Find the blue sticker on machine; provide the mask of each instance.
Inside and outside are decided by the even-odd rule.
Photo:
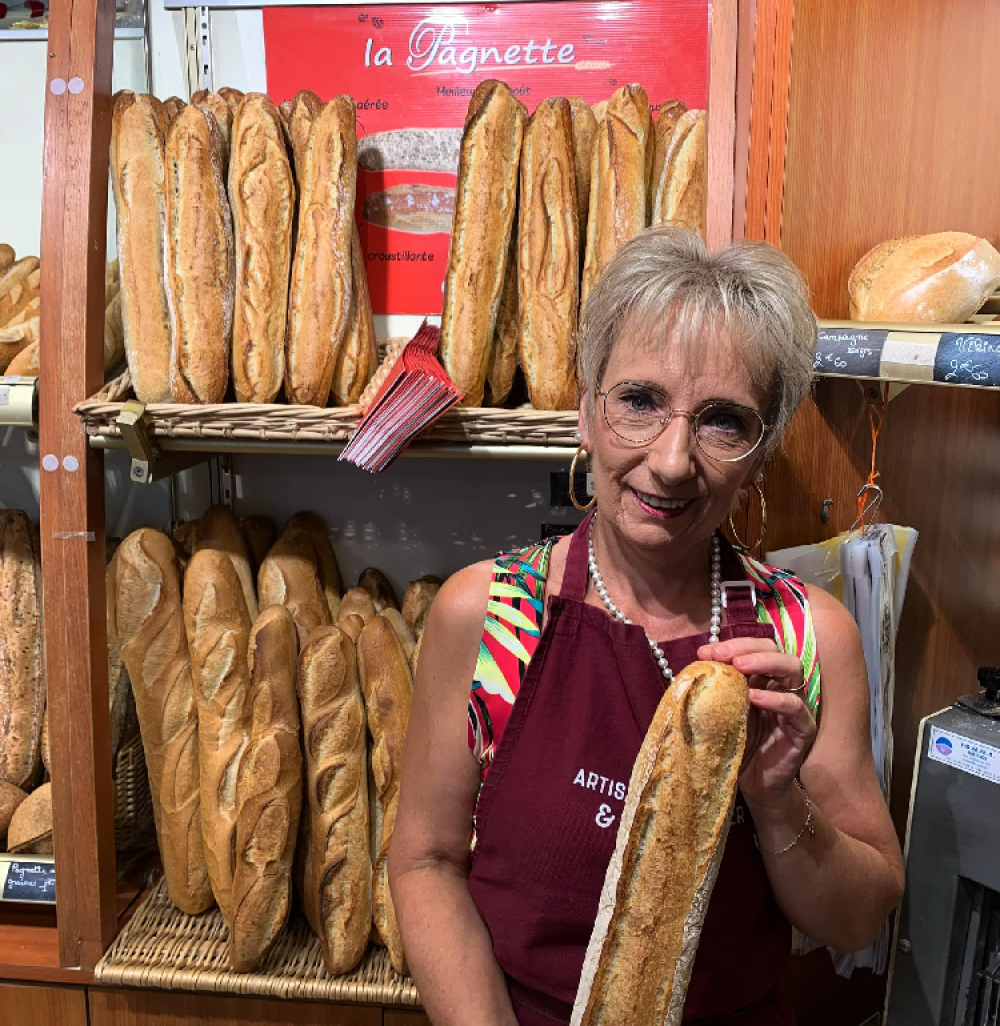
[[[934,380],[938,382],[989,387],[1000,387],[1000,334],[978,334],[959,332],[948,332],[941,335],[935,358]]]
[[[821,375],[829,374],[856,377],[879,377],[882,352],[889,332],[884,329],[876,329],[833,327],[820,327],[818,335],[813,371]]]
[[[55,867],[52,861],[18,860],[9,862],[9,866],[3,889],[2,900],[14,901],[55,903]]]

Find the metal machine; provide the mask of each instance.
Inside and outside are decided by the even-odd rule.
[[[961,697],[956,705],[922,720],[906,842],[906,892],[896,928],[886,1011],[887,1026],[998,1026],[1000,1022],[1000,668],[982,668],[978,677],[986,692]]]

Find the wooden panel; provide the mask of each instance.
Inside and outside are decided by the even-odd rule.
[[[107,695],[104,583],[104,490],[102,457],[90,451],[71,407],[98,388],[103,379],[104,275],[114,0],[66,0],[51,9],[48,38],[41,257],[42,279],[40,450],[42,461],[40,492],[47,686],[50,715],[60,957],[63,965],[92,967],[115,934],[115,867],[112,787]]]
[[[767,195],[764,238],[775,245],[780,245],[783,196],[785,176],[785,157],[787,137],[793,21],[795,8],[795,0],[778,0],[776,13],[774,54],[775,64],[773,89],[771,96],[771,110],[767,183]]]
[[[708,183],[706,225],[706,241],[711,249],[731,242],[733,235],[734,165],[735,159],[738,26],[738,0],[714,0],[711,16],[709,74]]]
[[[848,317],[847,278],[855,262],[875,243],[894,236],[948,229],[971,230],[1000,243],[1000,203],[995,182],[1000,156],[1000,136],[981,129],[994,120],[994,56],[1000,43],[1000,7],[989,0],[854,0],[850,3],[794,0],[794,39],[775,48],[791,58],[786,150],[772,149],[766,237],[779,243],[806,275],[819,316]],[[1000,635],[994,625],[1000,602],[1000,446],[1000,395],[913,385],[890,403],[877,461],[885,494],[884,518],[920,530],[897,645],[892,811],[897,830],[904,830],[918,720],[975,687],[975,667],[1000,660]],[[815,541],[847,528],[855,517],[855,494],[867,476],[871,443],[865,403],[855,381],[821,381],[814,402],[805,403],[768,475],[769,548]],[[829,1025],[851,1022],[841,1012],[879,1011],[883,983],[862,972],[847,994],[822,954],[792,963],[786,981],[801,1021],[819,1025],[836,1009]],[[830,524],[820,522],[825,498],[834,499]],[[776,232],[775,203],[782,214],[780,240]]]
[[[87,1026],[86,993],[84,987],[47,987],[35,985],[0,984],[0,1021],[7,1026],[36,1026],[40,1024],[57,1024],[61,1026]]]
[[[391,1011],[387,1010],[384,1015],[384,1026],[431,1026],[431,1021],[423,1012],[407,1012]]]
[[[849,3],[801,0],[795,4],[795,31],[787,148],[782,246],[798,263],[812,286],[817,315],[830,318],[848,317],[846,279],[855,262],[874,244],[897,235],[959,229],[987,236],[994,245],[1000,243],[1000,192],[996,187],[996,170],[1000,163],[1000,133],[983,129],[995,121],[996,55],[1000,50],[1000,6],[993,0],[855,0]]]
[[[299,1002],[292,1000],[272,1000],[174,992],[90,988],[89,993],[90,1026],[162,1026],[166,1022],[183,1022],[187,1026],[382,1026],[382,1009],[365,1006],[352,1006]]]

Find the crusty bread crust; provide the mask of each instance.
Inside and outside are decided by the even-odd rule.
[[[309,857],[303,859],[305,905],[310,921],[319,934],[326,969],[333,974],[350,972],[362,958],[369,940],[372,914],[372,869],[369,842],[369,807],[365,716],[353,640],[336,626],[327,626],[312,633],[301,655],[297,684],[301,712],[307,776]]]
[[[618,89],[609,100],[603,118],[598,118],[598,130],[594,141],[591,164],[590,209],[588,214],[586,248],[580,300],[583,307],[601,273],[622,245],[647,226],[646,176],[646,154],[650,124],[648,97],[642,86],[630,85]]]
[[[575,368],[577,320],[579,305],[579,230],[571,110],[567,99],[549,98],[538,105],[525,132],[521,160],[518,277],[520,303],[518,352],[532,406],[539,410],[575,410],[578,392]]]
[[[671,224],[697,232],[704,238],[705,228],[707,188],[707,116],[704,110],[690,110],[683,113],[678,119],[664,157],[664,162],[657,184],[653,203],[652,224]]]
[[[325,407],[329,400],[339,354],[347,336],[353,285],[352,239],[355,221],[356,161],[356,117],[353,99],[345,95],[332,99],[313,120],[301,167],[296,166],[299,185],[298,236],[292,265],[287,336],[285,392],[290,403]]]
[[[1000,283],[1000,254],[985,239],[962,232],[942,232],[899,240],[900,245],[886,244],[867,262],[867,272],[860,280],[871,285],[858,289],[860,302],[855,303],[860,319],[881,322],[963,323],[976,312]]]
[[[234,258],[231,213],[226,190],[222,139],[217,122],[208,108],[193,104],[184,108],[170,124],[166,145],[166,281],[171,321],[171,394],[176,403],[219,403],[224,400],[228,383],[234,297]],[[228,116],[230,110],[224,101],[219,101]]]
[[[232,356],[233,383],[238,402],[270,403],[279,394],[284,380],[285,335],[295,199],[294,179],[287,154],[283,127],[271,100],[266,95],[251,92],[236,109],[232,130],[232,149],[229,172],[229,194],[232,205],[236,280]]]
[[[128,536],[118,549],[116,571],[116,615],[123,659],[132,683],[150,783],[159,848],[170,899],[183,911],[195,915],[215,903],[205,861],[200,812],[199,757],[196,708],[181,599],[180,568],[174,541],[157,531],[145,527]]]
[[[675,677],[662,699],[635,762],[613,856],[609,865],[571,1019],[572,1026],[610,1026],[624,1023],[679,1026],[698,943],[726,841],[746,739],[748,694],[745,677],[729,665],[696,661]]]
[[[144,403],[170,402],[171,326],[165,276],[166,204],[166,140],[169,122],[167,112],[156,98],[124,90],[116,97],[112,119],[111,174],[117,221],[117,238],[122,294],[121,314],[128,365],[136,396]]]
[[[463,394],[462,405],[479,406],[483,403],[486,374],[493,343],[509,241],[516,208],[517,172],[525,121],[524,108],[504,83],[488,79],[474,89],[461,146],[453,225],[445,285],[439,349],[444,368]]]
[[[216,549],[203,549],[195,553],[185,570],[183,603],[185,628],[190,652],[192,680],[197,703],[202,832],[205,840],[205,859],[215,898],[228,925],[233,923],[233,883],[235,868],[238,770],[249,740],[250,724],[246,700],[249,689],[248,649],[251,623],[239,578],[229,555]]]
[[[392,964],[397,972],[406,974],[407,966],[388,882],[387,857],[398,806],[402,751],[407,729],[412,693],[412,681],[408,662],[390,621],[382,616],[378,616],[365,626],[357,645],[361,681],[372,742],[371,763],[375,789],[376,820],[374,842],[377,846],[372,893],[374,925],[383,944],[388,948]]]
[[[230,941],[230,962],[238,972],[256,969],[283,928],[291,906],[293,860],[302,801],[303,771],[296,678],[298,649],[297,632],[289,611],[280,605],[264,609],[251,630],[248,653],[250,680],[247,708],[250,738],[239,768],[237,784],[237,820],[233,903],[234,909]]]

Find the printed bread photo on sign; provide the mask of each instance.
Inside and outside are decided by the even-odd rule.
[[[620,212],[611,194],[626,181],[633,187],[636,228],[648,224],[663,162],[677,114],[707,106],[708,0],[673,0],[668,4],[607,4],[591,0],[542,0],[528,4],[397,4],[264,7],[263,22],[268,95],[288,113],[303,90],[323,102],[344,93],[354,98],[357,116],[357,168],[355,206],[360,247],[378,339],[415,334],[423,318],[440,316],[452,267],[480,267],[490,280],[474,295],[453,295],[453,308],[474,310],[477,333],[454,350],[465,405],[516,406],[530,399],[537,408],[563,408],[575,398],[575,383],[564,373],[575,343],[578,308],[556,332],[558,380],[547,392],[537,382],[549,359],[535,351],[550,334],[541,311],[552,294],[563,304],[587,289],[567,277],[568,261],[576,258],[582,272],[588,250],[587,216],[607,226]],[[524,131],[492,140],[475,112],[496,114],[496,83],[526,124],[544,102],[571,105],[570,141],[562,130],[555,155],[559,194],[574,193],[577,245],[566,245],[566,219],[557,216],[546,191],[545,151],[532,145],[532,211],[519,212],[520,154],[509,151]],[[671,194],[697,205],[700,137],[685,146]],[[524,277],[533,284],[531,337],[518,339],[518,253],[532,256]],[[596,189],[590,155],[599,142],[624,145],[630,135],[634,152],[626,158],[604,156]],[[547,248],[544,239],[519,240],[519,223],[535,234],[553,233],[554,268],[538,263]],[[534,382],[531,397],[516,374],[519,346],[530,354]],[[660,107],[671,114],[660,133],[661,160],[655,165],[652,126]],[[602,229],[590,250],[593,271],[613,241]],[[642,105],[611,99],[623,88],[641,85]],[[467,169],[459,192],[460,155],[468,132],[486,137],[466,139]],[[613,114],[602,133],[597,112],[603,106]],[[442,324],[442,356],[452,331]],[[491,88],[495,102],[482,103]]]

